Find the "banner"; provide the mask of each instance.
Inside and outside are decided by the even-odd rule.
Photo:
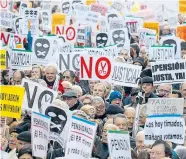
[[[55,32],[55,29],[57,25],[65,25],[66,23],[66,14],[58,13],[54,13],[56,14],[52,14],[52,34],[56,33]]]
[[[26,70],[32,70],[32,53],[33,55],[32,51],[21,50],[17,50],[13,49],[12,51],[11,49],[11,57],[10,55],[11,61],[11,69]]]
[[[185,60],[171,60],[167,61],[162,61],[152,62],[151,66],[152,70],[152,75],[154,83],[154,85],[167,84],[180,83],[184,83],[186,79],[186,64]]]
[[[183,115],[184,101],[184,99],[182,98],[149,98],[148,101],[147,106],[147,110],[146,114],[149,115],[154,115],[171,114],[176,114]]]
[[[186,1],[184,0],[179,0],[179,13],[182,14],[186,14]]]
[[[6,63],[6,50],[0,50],[0,70],[5,70],[7,68]]]
[[[159,39],[159,33],[160,31],[159,22],[144,22],[144,23],[143,27],[146,28],[151,29],[156,31],[157,38]]]
[[[23,108],[26,109],[41,113],[45,106],[48,104],[52,103],[53,101],[57,96],[57,92],[53,91],[53,90],[43,86],[42,85],[24,78],[22,81],[22,86],[25,87],[25,90],[23,104]]]
[[[2,85],[4,86],[0,86],[0,91],[1,89],[0,96],[1,105],[0,108],[0,112],[1,116],[16,118],[21,118],[22,106],[24,94],[24,88],[20,86],[6,86]]]
[[[70,124],[72,115],[73,112],[67,109],[63,109],[53,104],[47,104],[42,111],[42,114],[49,116],[51,118],[50,129],[49,140],[55,142],[57,142],[63,149],[64,147],[65,149],[66,145],[68,134]]]
[[[31,121],[31,131],[32,147],[33,153],[32,155],[36,157],[42,158],[46,157],[47,152],[48,148],[49,137],[50,127],[50,117],[34,112],[32,112]]]
[[[13,18],[13,13],[0,10],[0,26],[3,28],[12,28],[13,26],[13,20],[12,22]]]
[[[131,159],[131,149],[130,144],[129,133],[126,131],[117,131],[109,130],[107,133],[108,146],[109,150],[110,158],[113,159]]]
[[[174,46],[175,58],[176,59],[181,59],[181,52],[180,54],[181,50],[181,44],[180,46],[181,41],[180,38],[179,38],[175,36],[168,36],[164,37],[161,37],[161,40],[159,42],[161,45]]]
[[[146,121],[144,130],[145,134],[145,137],[144,144],[152,145],[156,140],[162,140],[172,142],[176,144],[184,144],[185,126],[184,118],[183,118],[179,116],[178,117],[173,115],[171,116],[172,115],[168,116],[154,116],[148,117]]]
[[[72,116],[71,124],[70,124],[68,136],[67,143],[67,145],[65,153],[65,157],[70,159],[71,158],[86,159],[90,158],[92,154],[92,150],[96,133],[97,128],[97,124],[89,121],[82,118],[77,118],[79,117]],[[78,148],[77,146],[78,144]]]
[[[161,46],[156,45],[158,46],[153,45],[155,46],[151,46],[149,52],[149,60],[163,61],[166,60],[174,60],[175,53],[174,50],[174,46],[165,46],[167,45]]]
[[[141,74],[142,67],[140,66],[124,63],[119,63],[115,62],[110,66],[112,66],[112,70],[110,75],[110,79],[109,82],[118,85],[130,87],[137,87],[137,85],[136,81],[139,76],[140,78],[140,72]]]

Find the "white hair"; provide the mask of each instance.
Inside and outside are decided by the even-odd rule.
[[[79,92],[81,97],[83,94],[82,88],[81,87],[77,85],[73,85],[72,88],[72,89],[78,96]]]
[[[50,67],[52,67],[56,69],[56,71],[57,75],[60,71],[57,65],[58,64],[52,63],[51,63],[47,65],[44,69],[45,72],[47,68],[48,69]]]
[[[59,99],[54,99],[53,104],[63,109],[69,109],[69,107],[66,102],[62,101]]]
[[[104,101],[101,97],[97,96],[96,96],[92,98],[92,104],[102,102],[104,103]]]

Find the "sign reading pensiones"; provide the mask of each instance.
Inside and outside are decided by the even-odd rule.
[[[1,103],[0,108],[0,112],[1,116],[8,117],[16,118],[20,118],[21,116],[22,106],[24,94],[24,88],[20,86],[0,86],[0,91],[1,89],[0,95],[0,99]]]
[[[97,124],[84,119],[73,116],[72,115],[71,123],[69,129],[67,144],[65,155],[65,157],[71,159],[69,158],[87,159],[91,157],[93,145],[97,127]],[[77,146],[78,144],[78,148]]]
[[[46,104],[49,104],[53,102],[53,101],[57,96],[57,92],[56,92],[51,89],[45,87],[35,82],[33,82],[29,80],[24,78],[22,81],[22,86],[25,87],[25,92],[23,102],[23,107],[24,109],[28,109],[36,112],[40,112],[41,113],[44,106],[46,106]]]
[[[109,152],[111,159],[131,159],[131,149],[130,144],[129,133],[126,131],[115,131],[109,130],[107,133],[108,142]]]
[[[140,75],[142,68],[141,66],[131,65],[133,64],[122,63],[112,62],[112,69],[109,80],[110,82],[115,84],[118,85],[132,87],[137,87],[137,83],[136,82],[137,78],[141,76]]]
[[[144,143],[147,144],[151,145],[157,140],[162,140],[172,142],[178,144],[183,144],[184,142],[185,127],[185,123],[184,118],[183,118],[180,116],[169,115],[171,116],[152,116],[148,117],[146,121],[144,130],[145,132],[145,138]]]
[[[11,63],[10,64],[12,69],[27,70],[31,70],[32,68],[32,53],[31,51],[21,50],[16,50],[14,49],[10,51],[11,53],[10,59]]]
[[[182,115],[183,114],[184,100],[183,98],[178,98],[180,99],[176,98],[152,98],[148,99],[147,107],[147,111],[146,114],[149,115],[154,115],[171,114],[178,114]]]
[[[179,83],[184,83],[186,79],[186,61],[184,60],[171,60],[167,61],[162,61],[152,62],[151,67],[152,71],[152,75],[153,79],[155,85],[166,84],[164,83],[168,84]]]
[[[174,50],[174,46],[165,46],[167,45],[161,46],[156,46],[154,45],[150,47],[149,52],[149,60],[163,61],[166,60],[174,60],[175,54]]]
[[[45,115],[34,112],[32,112],[31,127],[32,148],[33,152],[33,156],[41,158],[44,158],[46,156],[48,148],[48,143],[50,128],[50,117],[46,116]]]
[[[57,106],[53,104],[49,104],[42,110],[42,114],[49,116],[51,119],[50,125],[50,129],[49,140],[55,142],[57,142],[63,148],[65,148],[67,140],[67,137],[69,129],[71,119],[72,115],[72,111],[71,111],[67,109],[62,109],[62,108]]]

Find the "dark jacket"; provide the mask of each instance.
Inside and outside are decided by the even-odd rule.
[[[78,100],[76,104],[72,107],[69,109],[72,111],[76,110],[80,110],[83,105],[83,104]]]
[[[148,97],[145,97],[145,103],[147,103],[149,98],[158,98],[158,96],[156,96],[152,91]]]

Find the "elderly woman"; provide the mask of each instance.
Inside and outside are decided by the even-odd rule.
[[[43,78],[42,71],[41,67],[38,65],[33,65],[32,68],[31,74],[31,78],[38,79],[42,79]]]
[[[93,97],[90,95],[85,95],[79,98],[80,102],[82,102],[83,105],[90,105]]]

